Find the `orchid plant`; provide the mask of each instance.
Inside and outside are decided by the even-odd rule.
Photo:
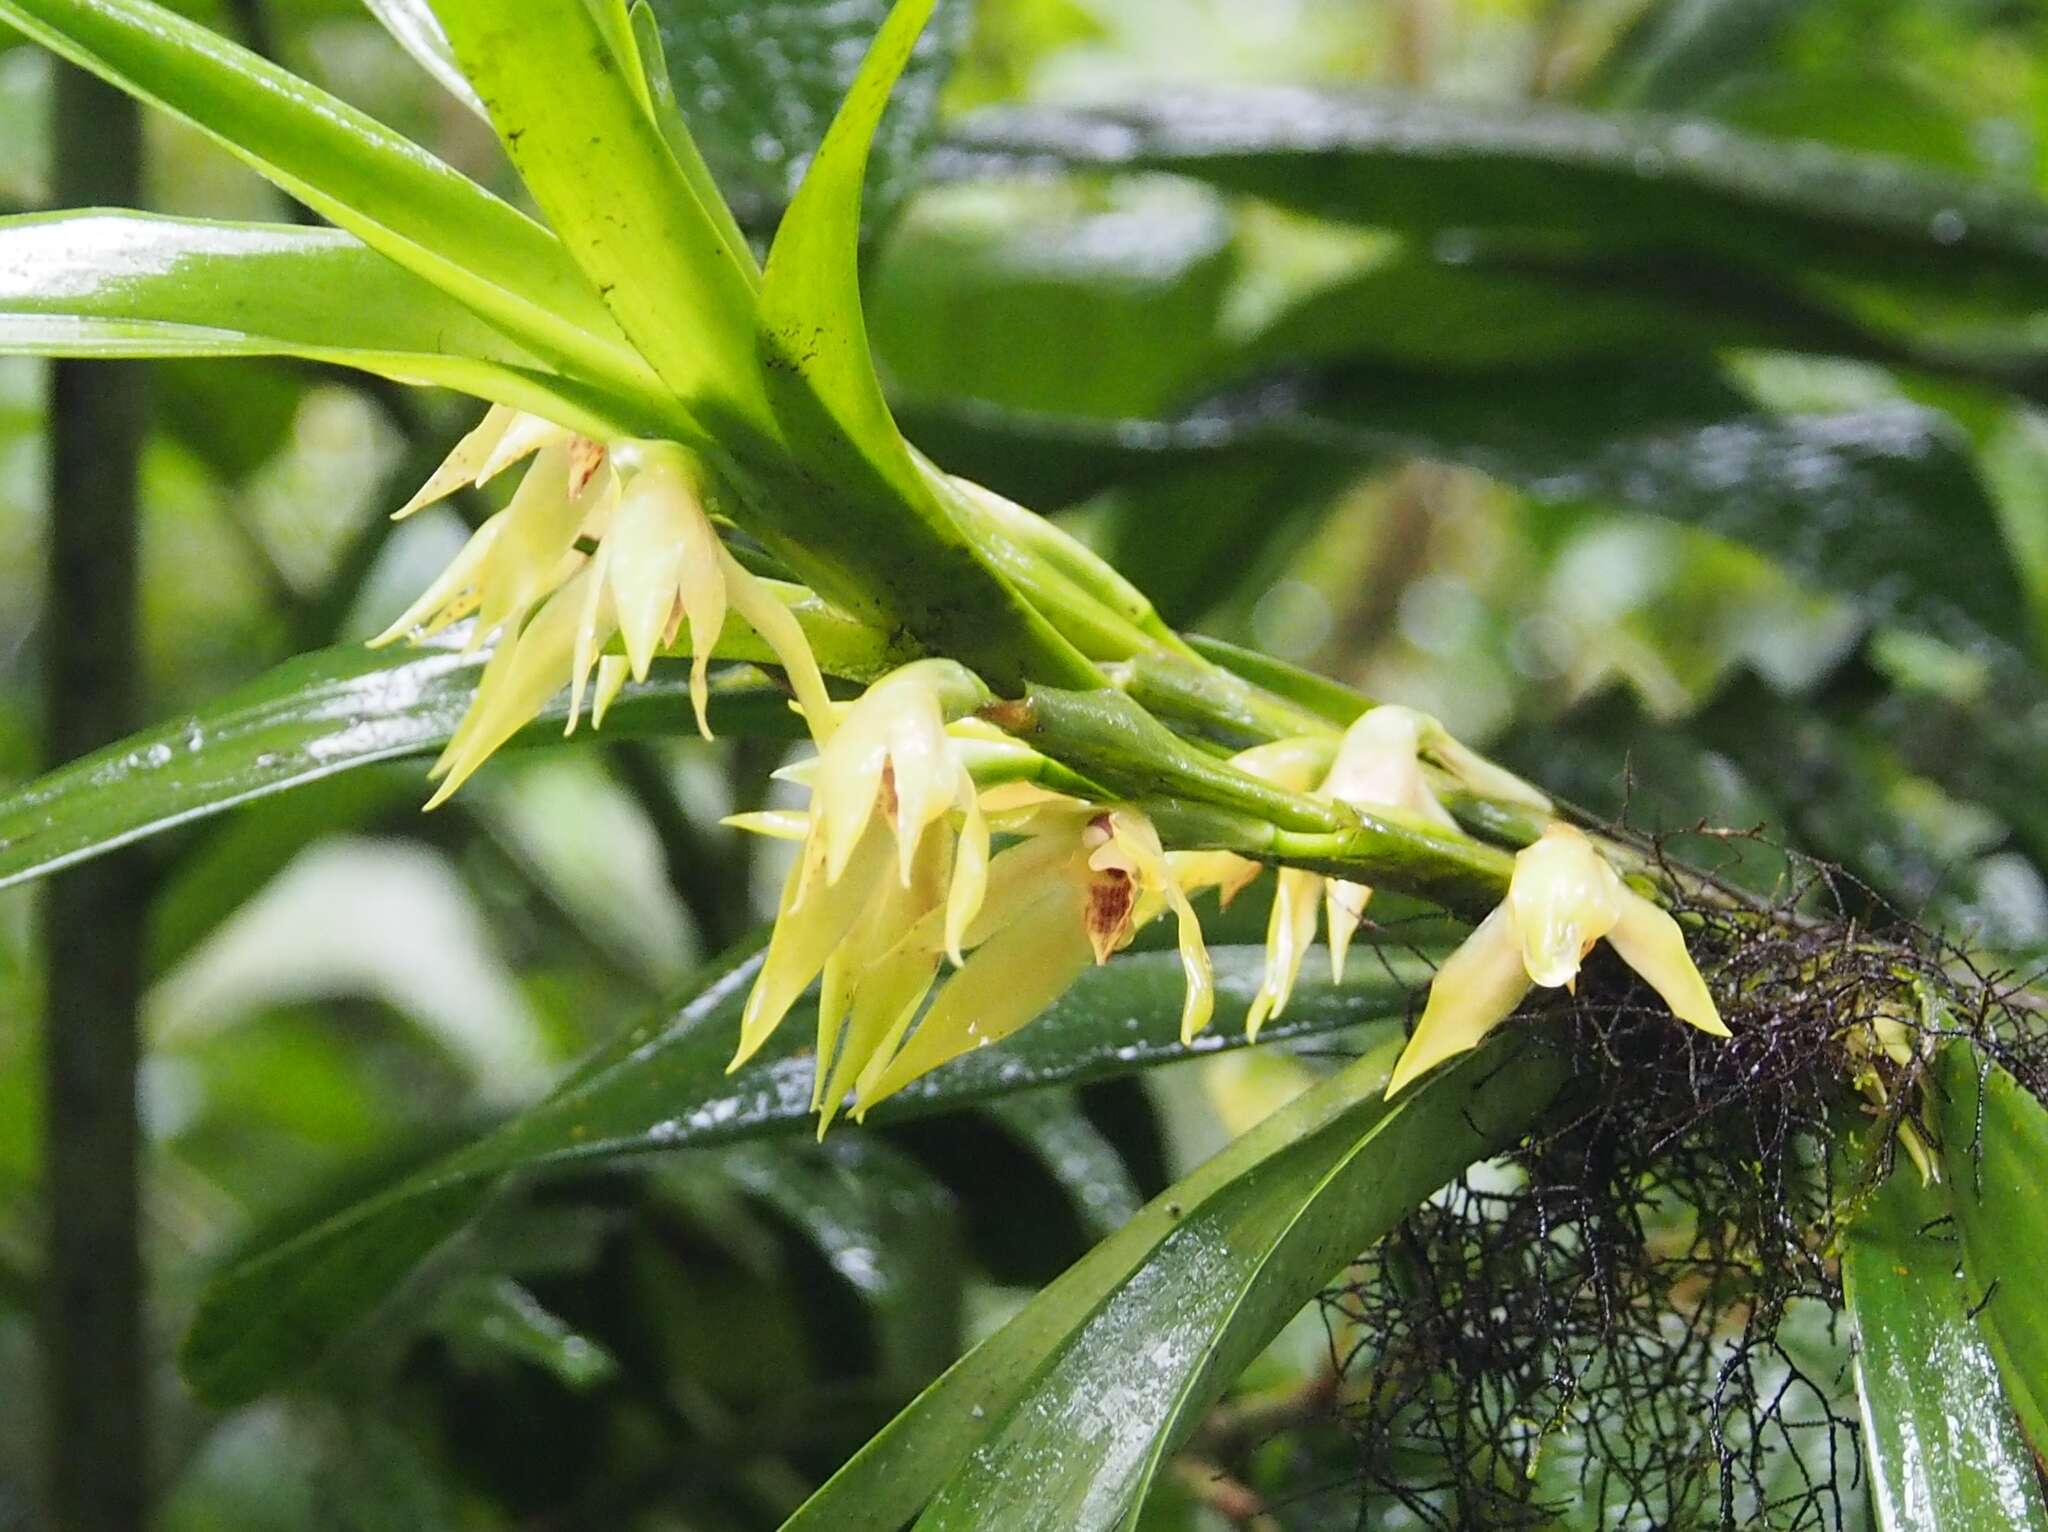
[[[1074,987],[1171,916],[1170,1048],[1184,1056],[1282,1027],[1321,925],[1338,994],[1382,892],[1420,899],[1469,925],[1414,987],[1411,1028],[1271,1118],[1101,1246],[1054,1291],[1073,1323],[1047,1330],[1022,1315],[937,1382],[789,1526],[1002,1525],[1123,1526],[1238,1367],[1346,1260],[1463,1171],[1539,1133],[1565,1078],[1546,1022],[1515,1020],[1533,990],[1570,991],[1602,942],[1648,987],[1671,1055],[1715,1047],[1768,1017],[1692,950],[1703,921],[1766,922],[1754,904],[1592,822],[1411,709],[1356,698],[1276,661],[1177,633],[1110,562],[1046,518],[936,464],[900,431],[867,344],[859,260],[869,144],[936,0],[897,0],[760,259],[692,139],[649,8],[619,0],[447,0],[390,6],[410,47],[484,113],[539,214],[534,217],[280,67],[148,0],[0,0],[0,17],[49,49],[197,128],[334,226],[194,222],[109,209],[0,220],[0,351],[48,356],[293,355],[475,397],[481,417],[396,517],[514,474],[517,487],[364,654],[339,707],[424,658],[443,666],[444,705],[385,753],[438,753],[427,809],[458,795],[504,748],[633,714],[638,728],[714,735],[733,700],[759,696],[799,725],[813,752],[778,772],[807,803],[735,814],[738,828],[794,845],[766,950],[743,965],[736,1026],[717,1039],[729,1072],[794,1071],[820,1134],[905,1105],[1059,1007]],[[1282,1249],[1305,1218],[1331,1219],[1328,1249],[1269,1291],[1261,1268],[1242,1278],[1247,1329],[1219,1320],[1132,1420],[1123,1456],[1063,1468],[1042,1502],[957,1520],[1078,1334],[1203,1210]],[[422,1256],[475,1208],[423,1223],[409,1183],[230,1272],[187,1342],[188,1376],[209,1397],[232,1402],[276,1385],[379,1298],[377,1280],[344,1294],[309,1282],[343,1251],[411,1238]],[[1926,1175],[1936,1173],[1916,1084],[1925,1050],[1899,1039],[1844,1090],[1890,1120]],[[1271,873],[1264,966],[1248,993],[1218,980],[1203,920]],[[484,1188],[512,1167],[501,1134],[449,1162],[437,1185]],[[281,791],[322,773],[306,759],[248,780],[239,796]],[[1301,1181],[1289,1215],[1249,1202],[1258,1174]],[[40,854],[38,872],[153,828],[142,824]],[[808,1049],[782,1031],[815,985]],[[587,1080],[541,1108],[568,1122]],[[346,312],[314,299],[339,283],[356,295]]]

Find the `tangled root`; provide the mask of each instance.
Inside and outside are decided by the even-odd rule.
[[[1952,944],[1896,916],[1879,928],[1809,914],[1817,892],[1841,910],[1839,875],[1821,868],[1774,907],[1731,906],[1719,892],[1678,901],[1691,946],[1735,1036],[1722,1042],[1680,1026],[1619,963],[1596,956],[1575,999],[1558,993],[1541,1015],[1574,1071],[1554,1125],[1500,1161],[1474,1168],[1359,1260],[1322,1306],[1363,1487],[1360,1527],[1403,1523],[1476,1530],[1572,1524],[1606,1529],[1753,1528],[1835,1532],[1860,1523],[1861,1473],[1836,1250],[1844,1222],[1901,1148],[1920,1155],[1930,1130],[1914,1116],[1929,1052],[1939,1039],[1966,1036],[2038,1094],[2048,1095],[2048,1034],[2024,1010],[2011,976],[1978,973]]]

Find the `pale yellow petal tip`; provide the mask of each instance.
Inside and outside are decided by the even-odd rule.
[[[1706,1011],[1702,1012],[1691,1010],[1676,1013],[1680,1019],[1704,1033],[1718,1038],[1729,1039],[1734,1035],[1709,1000]]]
[[[1419,1036],[1410,1040],[1391,1072],[1382,1097],[1389,1102],[1441,1060],[1427,1058],[1417,1047],[1421,1040]]]

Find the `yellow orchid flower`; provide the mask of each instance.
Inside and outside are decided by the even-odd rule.
[[[814,657],[794,616],[723,545],[704,507],[703,469],[679,447],[653,442],[598,443],[540,418],[497,406],[459,444],[397,516],[407,516],[469,484],[479,485],[529,457],[534,460],[508,505],[480,526],[440,577],[375,640],[373,647],[409,634],[430,635],[475,612],[468,649],[497,639],[472,703],[430,775],[442,780],[428,807],[444,802],[486,759],[532,719],[565,684],[573,689],[566,730],[578,723],[593,666],[597,675],[591,715],[595,727],[627,679],[645,680],[654,657],[688,623],[692,649],[691,696],[699,727],[708,739],[708,662],[730,606],[755,627],[783,664],[816,737],[823,743],[836,719]],[[624,654],[602,653],[616,637]]]
[[[1393,1071],[1386,1093],[1389,1098],[1437,1064],[1474,1047],[1511,1014],[1532,986],[1573,988],[1583,959],[1602,938],[1660,995],[1678,1018],[1713,1036],[1730,1035],[1670,913],[1627,887],[1588,837],[1569,825],[1554,822],[1537,841],[1517,854],[1507,896],[1444,963],[1433,981],[1422,1018]]]
[[[1138,927],[1169,908],[1176,916],[1185,987],[1181,1031],[1185,1042],[1207,1027],[1214,1010],[1213,972],[1197,918],[1148,817],[1131,807],[1102,808],[1059,799],[1034,810],[1025,838],[996,857],[989,869],[986,902],[964,939],[974,952],[941,989],[914,1031],[909,1030],[921,992],[899,1008],[892,994],[886,1028],[867,1049],[855,1083],[857,1116],[919,1077],[962,1053],[1003,1040],[1045,1010],[1092,961],[1101,964],[1127,944]]]
[[[800,853],[788,873],[768,953],[743,1013],[740,1043],[731,1067],[736,1069],[765,1042],[805,988],[823,973],[826,987],[820,1014],[819,1071],[829,1071],[852,992],[870,965],[936,910],[942,923],[931,953],[959,953],[967,928],[981,906],[989,866],[989,832],[960,741],[948,733],[946,715],[987,697],[973,675],[951,660],[931,659],[908,664],[878,681],[844,711],[818,756],[791,774],[812,792]]]
[[[1438,801],[1423,774],[1420,752],[1426,734],[1443,732],[1433,719],[1402,706],[1383,705],[1368,710],[1348,728],[1319,784],[1312,781],[1312,757],[1296,741],[1294,753],[1281,753],[1278,746],[1260,747],[1236,757],[1236,764],[1281,786],[1317,793],[1360,810],[1396,813],[1433,828],[1457,831],[1456,823]],[[1316,932],[1318,905],[1325,907],[1332,978],[1340,983],[1349,947],[1373,891],[1364,885],[1293,868],[1280,869],[1269,926],[1264,976],[1247,1014],[1247,1033],[1254,1038],[1266,1020],[1284,1011]]]

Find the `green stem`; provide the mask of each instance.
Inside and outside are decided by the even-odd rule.
[[[136,1101],[146,891],[135,858],[123,852],[52,879],[43,910],[45,1066],[44,1196],[49,1218],[44,1317],[45,1423],[50,1524],[64,1532],[130,1532],[144,1524],[147,1497],[143,1277],[138,1234],[140,1137]],[[50,492],[48,585],[44,613],[48,752],[54,764],[68,761],[126,734],[134,726],[137,467],[147,417],[147,370],[133,365],[59,360],[50,367]],[[131,206],[139,195],[140,114],[123,94],[68,66],[57,68],[54,89],[55,196],[59,206]]]

